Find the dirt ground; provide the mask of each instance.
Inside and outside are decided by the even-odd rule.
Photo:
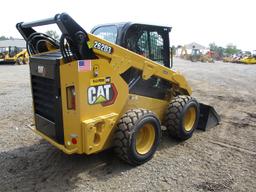
[[[68,156],[52,146],[29,130],[26,125],[31,124],[33,119],[28,66],[22,66],[0,65],[0,191],[43,191],[47,192],[56,191],[173,191],[239,191],[252,192],[256,191],[256,65],[250,65],[234,64],[217,62],[213,64],[203,63],[195,63],[176,59],[174,68],[183,72],[194,90],[193,94],[199,101],[214,106],[223,119],[220,125],[205,132],[197,130],[191,139],[184,142],[179,142],[169,138],[164,132],[161,144],[153,159],[146,164],[136,167],[132,167],[122,162],[116,158],[111,150],[93,156],[77,155]]]

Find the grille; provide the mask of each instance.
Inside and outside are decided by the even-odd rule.
[[[38,76],[31,75],[33,76],[31,77],[32,83],[32,88],[34,100],[34,105],[35,113],[55,123],[55,93],[55,86],[54,88],[55,83],[54,80]]]
[[[62,144],[64,143],[64,134],[62,118],[61,92],[60,87],[60,80],[59,63],[60,54],[55,52],[51,52],[53,53],[42,54],[30,57],[30,64],[31,85],[33,98],[35,121],[35,125],[37,130],[59,143]],[[39,69],[43,69],[44,74],[39,73]]]

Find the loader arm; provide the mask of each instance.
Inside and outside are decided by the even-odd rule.
[[[72,59],[78,60],[87,59],[96,59],[100,57],[106,58],[110,60],[110,63],[118,74],[122,74],[123,73],[130,68],[133,67],[142,71],[142,78],[145,80],[149,79],[152,76],[156,76],[166,80],[173,83],[178,89],[182,94],[191,95],[192,91],[185,78],[182,74],[173,70],[158,64],[155,62],[129,50],[88,33],[68,15],[64,13],[55,15],[53,18],[27,23],[18,23],[16,26],[19,31],[27,43],[27,45],[33,44],[37,44],[38,41],[43,41],[40,39],[45,37],[49,38],[50,42],[56,49],[60,49],[65,63],[72,61]],[[60,42],[52,39],[44,34],[39,34],[31,27],[35,27],[50,24],[57,24],[62,34]],[[39,46],[36,51],[31,51],[29,47],[26,47],[30,55],[37,54],[43,52],[50,51],[44,48],[48,46]],[[72,56],[68,55],[67,57],[67,52],[63,51],[64,47],[63,42],[65,38],[68,42]],[[34,37],[36,43],[32,41]],[[105,50],[103,48],[111,50],[112,51]]]
[[[157,63],[145,57],[131,51],[115,44],[109,42],[100,38],[99,38],[92,34],[88,34],[89,40],[91,45],[93,45],[93,50],[95,54],[101,57],[110,59],[110,63],[118,74],[122,74],[130,68],[133,67],[142,71],[142,79],[146,80],[153,76],[156,76],[166,80],[175,84],[183,90],[184,94],[191,95],[192,91],[186,80],[182,74]],[[99,43],[112,49],[111,53],[104,52],[97,48],[97,46]]]

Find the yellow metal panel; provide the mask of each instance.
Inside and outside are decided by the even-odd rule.
[[[161,100],[147,97],[131,94],[130,93],[128,102],[123,111],[123,113],[124,113],[130,109],[142,108],[145,109],[153,111],[158,117],[161,121],[163,121],[165,113],[169,103],[168,101]]]
[[[80,105],[78,97],[79,97],[80,93],[78,89],[79,85],[78,71],[77,68],[77,62],[72,62],[72,63],[60,65],[60,74],[61,86],[62,106],[63,120],[64,136],[65,146],[69,149],[78,148],[78,153],[83,153],[82,148],[82,141],[80,125],[81,124],[80,115],[80,107],[78,107]],[[66,87],[70,87],[68,86],[75,86],[76,92],[76,98],[75,102],[77,107],[76,108],[76,110],[68,110],[67,103],[67,98]],[[76,137],[77,141],[78,141],[76,145],[72,144],[71,139],[72,141],[72,137]]]
[[[82,122],[82,129],[84,141],[84,147],[83,151],[87,154],[89,154],[97,152],[109,146],[107,142],[109,138],[115,123],[118,117],[118,113],[111,113],[106,115],[95,117],[96,118],[86,120]]]
[[[154,74],[157,69],[156,70],[157,66],[151,64],[150,62],[146,61],[145,60],[144,65],[143,71],[142,78],[145,80],[149,79],[153,74],[154,76]]]
[[[64,137],[66,147],[70,149],[78,147],[78,153],[84,153],[88,154],[100,151],[101,150],[109,145],[107,140],[110,136],[115,122],[126,104],[128,97],[128,87],[125,81],[118,74],[114,72],[107,59],[98,59],[96,60],[92,60],[88,63],[91,65],[87,70],[83,71],[79,70],[79,61],[75,61],[68,64],[62,64],[60,68],[62,102],[63,110],[63,115]],[[101,139],[99,144],[95,145],[91,144],[95,141],[96,128],[89,129],[87,123],[90,121],[98,121],[97,117],[108,117],[109,114],[115,114],[114,123],[109,123],[111,118],[113,122],[113,116],[109,119],[105,120],[106,128],[101,134]],[[75,102],[76,104],[76,110],[67,110],[67,104],[66,87],[71,86],[71,85],[75,86],[76,98]],[[111,103],[107,102],[108,98],[106,94],[110,94],[110,88],[117,90],[114,100]],[[73,145],[71,141],[74,136],[77,140],[77,144]],[[95,102],[92,102],[92,96]],[[94,72],[96,68],[97,73]],[[114,91],[112,94],[112,99],[113,97]],[[105,90],[104,88],[109,88]],[[92,95],[90,99],[90,94]]]

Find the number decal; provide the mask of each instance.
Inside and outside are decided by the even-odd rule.
[[[93,48],[97,49],[106,53],[111,54],[112,52],[112,47],[109,46],[105,44],[101,43],[97,41],[95,41],[94,44]]]

